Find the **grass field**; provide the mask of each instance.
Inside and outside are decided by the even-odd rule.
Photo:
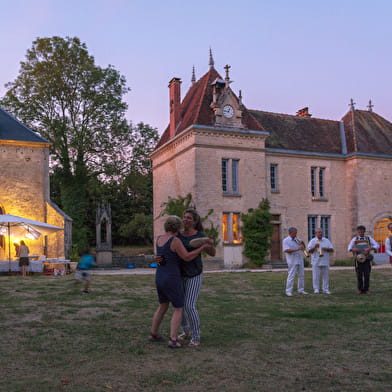
[[[170,350],[165,343],[148,343],[147,339],[152,315],[157,306],[153,275],[93,276],[91,294],[82,296],[80,292],[81,287],[72,285],[72,277],[35,276],[24,278],[17,276],[0,276],[1,365],[0,392],[40,392],[65,391],[80,392],[187,391],[191,392],[208,391],[230,392],[239,391],[323,391],[392,391],[391,365],[392,355],[392,268],[373,269],[371,280],[372,296],[356,295],[354,272],[349,270],[331,271],[331,296],[321,295],[296,296],[289,298],[284,295],[285,272],[254,272],[205,274],[199,306],[202,322],[202,343],[201,347]],[[311,275],[306,271],[306,288],[310,290]],[[164,322],[162,334],[168,335],[168,317]]]

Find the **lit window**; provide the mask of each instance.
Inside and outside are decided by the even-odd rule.
[[[228,243],[228,222],[229,214],[227,213],[223,213],[222,216],[222,235],[223,241],[224,243]]]
[[[235,243],[237,244],[242,242],[240,232],[240,214],[238,213],[234,213],[232,214],[233,222],[233,230],[232,228],[233,236],[233,243]]]
[[[5,250],[5,237],[4,235],[0,235],[0,248],[4,248]],[[5,210],[3,206],[0,206],[0,213],[1,215],[5,214]]]
[[[224,244],[241,244],[242,242],[240,224],[240,213],[232,213],[226,212],[222,214],[222,236]]]

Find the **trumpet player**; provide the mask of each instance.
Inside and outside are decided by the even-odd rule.
[[[292,296],[293,292],[295,276],[298,275],[298,280],[297,285],[298,289],[298,293],[303,294],[308,294],[304,289],[304,265],[303,252],[305,249],[305,244],[301,240],[297,238],[297,229],[294,227],[290,227],[288,231],[290,235],[283,240],[283,250],[285,253],[286,259],[288,266],[288,274],[286,284],[286,292],[285,290],[287,296]]]
[[[321,228],[317,228],[315,231],[315,237],[310,240],[307,247],[308,251],[311,255],[313,289],[315,294],[319,294],[320,290],[319,286],[320,280],[320,276],[322,281],[322,290],[324,294],[331,294],[329,287],[329,275],[330,257],[330,253],[334,250],[331,242],[325,237],[323,237],[323,232]]]

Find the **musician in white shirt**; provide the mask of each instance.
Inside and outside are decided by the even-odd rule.
[[[331,294],[329,287],[329,275],[330,257],[330,253],[334,251],[333,246],[329,239],[323,236],[323,232],[321,228],[317,228],[315,232],[315,237],[310,240],[307,247],[308,251],[311,255],[313,289],[315,294],[319,294],[320,290],[319,288],[320,276],[322,280],[322,290],[324,294]]]
[[[296,237],[297,233],[297,228],[291,227],[288,231],[290,235],[283,240],[283,250],[285,254],[288,267],[288,274],[286,284],[286,296],[293,296],[293,291],[295,276],[298,275],[298,280],[297,285],[298,289],[298,293],[303,294],[308,294],[304,289],[304,264],[303,253],[305,246],[303,242]]]

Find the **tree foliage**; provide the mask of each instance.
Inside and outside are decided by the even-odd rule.
[[[242,232],[244,244],[244,249],[243,254],[258,266],[262,265],[269,250],[271,245],[271,236],[273,232],[273,227],[271,223],[272,216],[269,211],[269,201],[263,198],[256,209],[249,209],[247,214],[242,214],[241,216],[243,224],[242,228]]]
[[[25,124],[53,143],[51,150],[51,166],[61,168],[66,175],[73,174],[86,166],[96,174],[111,172],[127,151],[129,136],[129,126],[124,117],[127,106],[122,97],[130,90],[126,86],[126,80],[110,64],[106,69],[96,65],[93,57],[89,55],[85,44],[77,38],[62,38],[57,36],[50,38],[39,38],[34,41],[31,49],[27,50],[26,60],[22,62],[20,70],[16,80],[7,84],[8,90],[1,104]]]
[[[152,215],[146,215],[143,213],[136,213],[131,221],[127,223],[122,225],[119,230],[120,235],[125,238],[132,238],[132,243],[141,243],[147,245],[151,245],[153,241],[153,219]]]
[[[129,90],[124,77],[110,65],[105,68],[96,65],[94,59],[88,52],[86,45],[76,38],[54,36],[50,38],[37,38],[28,51],[16,79],[6,85],[7,91],[0,104],[25,124],[52,143],[50,150],[51,158],[51,197],[65,212],[73,218],[73,237],[79,249],[84,249],[93,239],[95,231],[95,207],[103,202],[110,202],[115,213],[124,220],[116,221],[117,227],[130,221],[135,211],[152,215],[151,204],[147,206],[151,199],[152,187],[149,155],[158,139],[157,130],[142,122],[134,126],[125,120],[127,105],[122,98]],[[129,197],[131,201],[127,203],[121,203]],[[134,211],[120,211],[134,207]]]
[[[167,202],[162,203],[161,206],[163,209],[158,217],[169,215],[174,215],[182,217],[185,211],[190,208],[197,209],[195,205],[192,200],[192,194],[188,193],[185,197],[180,196],[176,198],[169,197]],[[207,213],[204,217],[200,217],[202,224],[203,222],[204,231],[206,235],[214,240],[215,247],[219,242],[219,228],[213,224],[214,223],[208,219],[213,214],[214,210],[210,208]]]

